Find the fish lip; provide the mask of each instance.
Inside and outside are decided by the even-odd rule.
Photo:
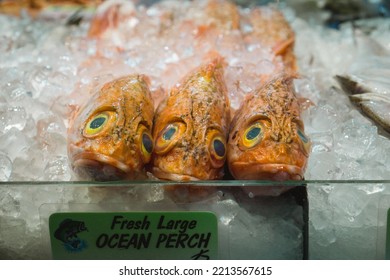
[[[164,171],[157,167],[153,167],[152,170],[153,175],[160,179],[174,181],[197,181],[202,180],[198,178],[190,175],[173,173],[169,173]]]
[[[131,168],[121,161],[117,160],[112,157],[102,154],[98,153],[86,152],[82,152],[73,156],[74,163],[73,164],[74,166],[78,166],[79,161],[88,160],[96,161],[98,162],[111,165],[117,168],[126,173],[131,172]]]
[[[232,174],[236,179],[249,180],[269,180],[278,181],[295,180],[293,181],[303,180],[303,168],[296,165],[276,163],[262,163],[240,162],[234,162],[229,165],[229,168]]]
[[[80,152],[72,157],[72,166],[74,170],[83,169],[83,168],[95,166],[97,168],[102,168],[104,165],[109,166],[114,168],[114,170],[118,171],[118,179],[133,172],[130,167],[124,163],[114,158],[103,154],[90,152]],[[95,177],[90,175],[89,177]],[[102,175],[98,175],[100,176],[105,177]]]

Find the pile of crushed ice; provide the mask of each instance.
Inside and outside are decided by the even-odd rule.
[[[338,86],[333,77],[337,74],[353,74],[364,73],[368,64],[372,69],[380,68],[371,61],[387,61],[390,53],[390,19],[369,19],[341,25],[340,30],[328,29],[319,25],[309,26],[309,22],[296,18],[292,24],[297,33],[296,50],[301,71],[308,79],[304,82],[300,82],[298,87],[317,105],[308,109],[304,114],[305,127],[313,142],[312,153],[309,160],[306,178],[312,180],[387,180],[386,184],[364,183],[355,182],[348,184],[329,183],[308,185],[310,228],[310,257],[322,259],[367,259],[384,258],[385,243],[382,237],[386,224],[386,213],[390,206],[390,137],[379,134],[376,126],[353,107],[346,96],[334,87]],[[386,77],[386,68],[378,72],[378,80]]]
[[[90,23],[86,20],[78,26],[65,26],[65,22],[33,20],[26,15],[16,18],[0,15],[0,158],[0,181],[71,181],[77,179],[69,168],[66,145],[67,120],[70,106],[80,102],[80,94],[87,96],[91,88],[117,76],[147,69],[152,82],[152,90],[157,94],[164,88],[169,88],[212,49],[207,40],[198,40],[197,45],[192,43],[200,37],[191,31],[193,26],[184,24],[180,32],[184,38],[179,43],[171,39],[157,40],[159,20],[169,20],[169,15],[163,13],[164,5],[138,9],[138,14],[127,28],[134,31],[131,41],[119,37],[114,43],[102,45],[85,37]],[[313,141],[313,148],[305,175],[308,180],[335,180],[390,179],[390,140],[377,132],[377,128],[352,106],[346,96],[334,89],[334,75],[349,71],[353,62],[366,53],[375,52],[377,44],[390,51],[390,20],[367,21],[362,23],[362,33],[349,23],[342,25],[340,30],[327,29],[318,21],[297,16],[292,8],[284,7],[284,11],[296,33],[296,52],[302,77],[295,82],[300,95],[310,99],[315,105],[308,108],[303,114],[306,131]],[[375,258],[378,226],[382,221],[378,221],[379,198],[390,194],[390,184],[361,184],[339,185],[327,183],[308,185],[310,212],[310,257],[315,258]],[[38,206],[46,202],[96,202],[96,198],[91,198],[85,188],[42,187],[38,188],[23,188],[0,185],[0,253],[7,258],[36,258],[40,233]],[[223,50],[229,65],[226,74],[233,104],[238,104],[242,96],[253,89],[250,76],[253,71],[272,71],[274,66],[260,59],[269,55],[257,45],[250,45],[244,60],[235,60],[241,53],[239,36],[233,33],[214,42]],[[292,225],[264,215],[250,215],[248,211],[241,209],[234,199],[223,199],[217,203],[220,212],[237,213],[229,220],[232,236],[243,235],[236,229],[243,228],[250,248],[261,222],[269,231],[270,237],[286,228],[291,235],[281,236],[285,248],[295,249],[297,245],[288,243],[292,235],[301,240],[299,225]],[[176,14],[193,9],[188,15],[199,15],[196,5],[170,1]],[[280,254],[273,255],[268,258],[295,258],[293,254],[279,250]],[[132,50],[125,57],[116,51],[118,44]],[[236,258],[245,258],[245,246],[237,245],[233,250],[242,250]],[[9,247],[16,231],[24,237]],[[268,256],[253,254],[254,258]],[[239,87],[233,82],[242,80]],[[294,216],[288,216],[287,220],[295,220]],[[17,255],[21,249],[26,255]],[[249,9],[242,9],[242,13],[247,13]],[[94,58],[99,51],[100,59]]]

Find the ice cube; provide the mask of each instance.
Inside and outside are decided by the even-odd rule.
[[[12,170],[12,163],[8,156],[5,154],[1,152],[0,153],[0,181],[8,181],[8,180],[10,177]]]
[[[329,202],[329,206],[334,209],[333,223],[337,224],[342,225],[350,226],[357,216],[360,215],[369,202],[367,198],[366,193],[362,191],[351,186],[336,187],[330,194],[328,198]],[[355,225],[356,228],[362,225]]]
[[[341,179],[342,175],[342,170],[336,163],[340,160],[336,153],[332,152],[320,152],[318,153],[312,153],[309,158],[307,170],[305,174],[305,179],[318,180],[322,180]]]
[[[17,102],[24,99],[25,97],[29,95],[25,85],[21,80],[13,80],[9,82],[8,82],[4,88],[4,97],[6,98],[8,102],[12,102],[15,101]]]
[[[38,143],[35,143],[30,146],[26,148],[17,156],[13,162],[13,168],[11,176],[11,180],[18,181],[38,181],[42,179],[43,173],[44,168],[46,164],[44,160],[44,156],[41,148]]]
[[[0,151],[1,151],[8,156],[12,162],[15,158],[21,156],[26,149],[28,149],[28,147],[34,143],[34,140],[21,131],[15,128],[10,129],[6,134],[0,135]]]
[[[0,107],[0,130],[3,134],[4,133],[8,132],[10,129],[15,128],[22,131],[26,124],[26,118],[27,120],[26,112],[24,108],[19,106],[9,106],[3,105],[1,106]]]
[[[41,119],[37,123],[37,139],[42,146],[47,150],[50,155],[58,156],[61,155],[67,155],[66,127],[65,126],[62,119],[56,116],[52,115],[48,115]]]
[[[1,217],[6,217],[4,216],[12,217],[16,218],[20,216],[20,195],[16,196],[6,188],[2,188],[1,190],[0,188],[0,211]]]
[[[56,156],[55,158],[48,162],[44,170],[44,173],[43,180],[50,181],[69,181],[71,178],[71,172],[69,167],[68,158],[65,156]]]
[[[342,124],[336,135],[334,136],[336,140],[335,150],[338,154],[347,156],[353,159],[358,159],[363,157],[371,148],[371,146],[377,134],[377,129],[375,126],[364,124],[357,122],[354,118]]]
[[[320,133],[312,133],[310,134],[310,138],[312,142],[312,152],[314,153],[329,152],[333,150],[334,142],[333,135],[328,132],[324,132]]]
[[[312,107],[307,110],[310,115],[311,121],[305,125],[308,133],[314,132],[330,132],[336,129],[340,123],[341,119],[340,118],[339,112],[335,111],[335,110],[332,106],[325,104],[327,105]]]
[[[28,77],[28,80],[32,88],[33,98],[37,98],[39,97],[41,93],[43,88],[47,85],[49,76],[53,70],[50,66],[36,66],[30,73]]]

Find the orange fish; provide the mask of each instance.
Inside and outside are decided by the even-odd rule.
[[[234,30],[238,30],[240,27],[240,16],[238,7],[233,3],[228,1],[220,0],[209,0],[205,8],[205,13],[207,17],[211,24],[221,30],[229,31]]]
[[[248,42],[254,41],[258,42],[262,45],[270,48],[276,59],[281,59],[284,65],[284,71],[289,71],[293,72],[297,71],[296,59],[294,53],[295,35],[293,30],[281,12],[275,8],[269,7],[263,7],[261,8],[257,8],[252,11],[249,19],[252,26],[252,32],[249,33],[246,38]],[[280,72],[280,69],[276,70]]]
[[[289,180],[302,180],[307,163],[311,147],[311,143],[304,131],[304,125],[300,116],[301,109],[299,100],[294,91],[293,80],[297,76],[296,72],[297,68],[293,49],[295,36],[293,31],[281,13],[273,8],[258,8],[253,11],[250,18],[253,29],[246,40],[258,42],[271,50],[274,56],[273,61],[277,66],[272,74],[262,76],[259,80],[260,86],[248,96],[237,111],[231,124],[228,145],[228,163],[229,169],[234,178],[239,179],[284,181]],[[256,194],[278,194],[289,188],[263,188],[255,190]]]
[[[236,113],[231,125],[231,129],[228,144],[228,163],[231,174],[237,179],[268,180],[282,181],[287,180],[302,180],[306,166],[311,146],[311,142],[304,132],[304,126],[300,116],[300,106],[292,84],[293,77],[280,74],[255,91],[249,96]]]
[[[91,98],[84,107],[77,110],[71,120],[68,135],[68,154],[73,170],[83,179],[107,180],[128,179],[135,179],[144,177],[144,166],[150,161],[153,148],[153,142],[151,134],[154,110],[153,104],[147,78],[142,75],[130,75],[107,83],[95,94]]]
[[[183,79],[181,83],[172,89],[168,97],[159,106],[155,115],[153,134],[155,141],[155,147],[153,159],[153,174],[160,179],[187,181],[196,180],[210,180],[222,178],[224,165],[226,158],[226,142],[230,121],[230,107],[223,75],[223,67],[221,59],[217,58],[211,62],[201,66],[193,71]]]

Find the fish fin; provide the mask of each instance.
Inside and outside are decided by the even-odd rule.
[[[381,102],[390,103],[390,97],[388,97],[384,95],[373,92],[366,92],[364,93],[351,95],[351,96],[348,97],[353,101],[357,102],[364,101],[377,101]]]
[[[227,64],[223,57],[219,52],[215,50],[212,50],[208,52],[203,56],[203,60],[206,61],[214,61],[212,62],[216,64],[220,63],[225,65],[226,64]]]
[[[285,71],[296,72],[298,68],[297,66],[296,59],[295,55],[293,50],[295,41],[295,37],[293,36],[276,44],[272,49],[273,52],[275,56],[281,56],[285,67]]]
[[[130,1],[118,0],[109,0],[100,5],[96,14],[92,20],[88,32],[88,36],[94,38],[99,38],[103,33],[112,28],[116,28],[121,20],[121,15],[125,14],[125,15],[133,13],[135,10],[134,4]]]
[[[285,40],[281,41],[275,45],[272,49],[273,52],[276,56],[279,55],[283,56],[289,49],[293,47],[295,40],[294,36]]]
[[[111,6],[105,11],[101,14],[97,14],[92,20],[88,32],[88,36],[92,38],[98,38],[107,30],[111,28],[115,28],[118,24],[118,15],[119,11],[118,10],[119,6]]]
[[[272,84],[278,82],[288,83],[292,83],[294,79],[296,79],[300,78],[300,76],[297,72],[293,71],[290,71],[286,69],[285,70],[275,74],[276,73],[262,75],[260,76],[259,81],[260,87],[262,87],[267,84]]]
[[[211,29],[215,27],[208,25],[206,25],[202,24],[204,25],[199,25],[196,29],[195,33],[196,35],[195,37],[199,39],[200,39],[206,36],[206,35],[209,31]]]
[[[225,60],[224,59],[218,52],[214,51],[211,51],[207,53],[204,58],[212,62],[210,62],[206,65],[205,72],[205,78],[209,80],[212,78],[217,68],[218,69],[223,69],[223,68],[226,64]]]
[[[71,15],[66,21],[65,25],[67,26],[71,26],[73,25],[78,26],[83,19],[84,15],[83,16],[83,11],[85,8],[85,6],[82,6],[79,8],[73,13]]]
[[[138,77],[139,80],[144,81],[147,85],[149,88],[151,85],[151,81],[150,77],[144,74],[139,74]]]
[[[68,124],[68,128],[70,128],[72,127],[75,120],[77,116],[80,109],[80,106],[75,104],[68,104],[69,114],[69,119],[68,117],[69,122]]]
[[[75,104],[68,104],[69,112],[71,120],[73,116],[79,111],[80,107],[79,105]]]
[[[368,92],[370,91],[357,82],[353,80],[352,79],[352,78],[348,76],[337,75],[334,77],[340,86],[343,91],[349,95],[361,94],[362,93]]]

